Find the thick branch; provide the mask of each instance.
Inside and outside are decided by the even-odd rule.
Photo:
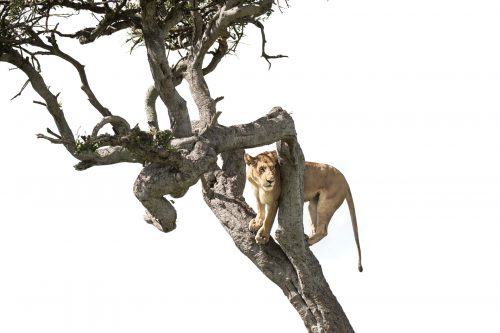
[[[285,141],[281,141],[277,145],[280,158],[281,182],[281,190],[285,195],[281,195],[280,200],[278,219],[279,226],[276,232],[276,238],[294,267],[299,280],[299,292],[306,300],[307,305],[323,332],[354,332],[346,316],[324,277],[320,264],[305,241],[302,219],[303,211],[303,185],[304,157],[296,138],[292,138]]]
[[[217,101],[212,98],[204,76],[214,70],[227,52],[228,48],[227,42],[225,38],[219,38],[218,47],[213,53],[210,63],[203,69],[196,66],[192,58],[190,58],[190,62],[185,73],[186,82],[187,81],[192,95],[199,112],[201,133],[205,131],[208,127],[216,124],[216,114],[217,116],[216,105]]]
[[[99,131],[107,124],[111,124],[116,130],[118,135],[119,134],[123,135],[127,134],[130,130],[130,126],[128,122],[123,118],[118,116],[107,116],[109,117],[104,117],[100,122],[96,124],[92,132],[91,138],[96,139]]]
[[[156,133],[159,129],[158,118],[156,108],[156,102],[159,95],[157,90],[154,85],[147,89],[145,100],[145,109],[147,121],[151,132]]]
[[[185,74],[186,82],[187,80],[194,101],[197,107],[199,112],[202,132],[208,127],[208,124],[212,124],[212,120],[216,113],[216,104],[214,100],[211,96],[208,86],[204,77],[202,68],[193,66],[193,63],[190,63],[187,70]]]
[[[216,127],[206,132],[203,136],[213,142],[218,153],[239,148],[251,148],[271,144],[280,140],[295,137],[296,134],[293,120],[289,114],[280,107],[275,107],[265,116],[260,118],[253,122],[245,124],[228,127]]]
[[[218,43],[218,47],[215,51],[211,52],[212,56],[212,58],[210,62],[203,70],[203,75],[206,75],[212,72],[217,66],[226,54],[227,54],[228,50],[228,46],[226,38],[219,38]]]
[[[186,137],[192,135],[191,124],[187,107],[186,102],[179,94],[175,87],[173,74],[167,59],[163,37],[164,33],[158,22],[158,17],[156,1],[152,0],[140,0],[142,10],[143,28],[144,39],[147,50],[149,62],[156,89],[158,90],[160,97],[168,109],[171,126],[173,132],[176,137]],[[180,15],[174,15],[165,24],[165,29],[168,29],[180,20]]]
[[[176,213],[174,207],[163,197],[168,194],[176,198],[181,197],[186,193],[188,189],[198,181],[201,175],[207,171],[210,167],[216,163],[217,157],[214,150],[204,141],[197,141],[190,150],[179,150],[179,155],[174,166],[168,166],[153,164],[145,167],[141,172],[134,185],[134,192],[136,196],[146,208],[146,213],[145,218],[146,222],[153,224],[160,230],[164,232],[172,231],[176,225]]]

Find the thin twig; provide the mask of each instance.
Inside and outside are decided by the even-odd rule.
[[[21,96],[22,93],[27,86],[29,82],[29,78],[23,85],[21,89],[15,96],[11,98],[11,101],[20,96]]]
[[[271,68],[271,64],[270,59],[284,58],[289,56],[280,54],[276,55],[268,55],[265,50],[265,45],[267,42],[265,35],[264,26],[260,21],[253,19],[249,21],[249,22],[253,24],[258,28],[260,29],[262,38],[262,44],[261,42],[262,51],[261,56],[267,61],[269,65],[269,69]]]

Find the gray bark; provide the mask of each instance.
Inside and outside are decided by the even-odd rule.
[[[280,141],[277,145],[280,162],[282,194],[280,201],[278,219],[278,228],[276,232],[276,238],[295,270],[300,285],[299,289],[304,299],[305,304],[303,311],[309,311],[312,319],[310,324],[313,332],[354,332],[340,305],[331,290],[322,272],[321,266],[307,244],[303,231],[303,183],[304,157],[298,142],[294,139]]]
[[[159,129],[158,119],[157,115],[156,106],[156,102],[159,95],[157,90],[153,84],[147,91],[145,101],[145,106],[146,116],[149,128],[155,134]]]
[[[192,135],[191,124],[186,102],[178,92],[174,83],[174,76],[166,55],[163,36],[165,31],[167,31],[179,21],[181,16],[174,16],[166,23],[164,27],[160,27],[158,23],[158,17],[156,1],[148,0],[141,0],[140,3],[142,10],[143,30],[143,34],[152,75],[155,85],[160,97],[168,109],[170,123],[172,131],[176,137],[186,137]]]

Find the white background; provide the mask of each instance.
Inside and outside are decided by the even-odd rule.
[[[347,208],[343,206],[333,218],[327,238],[313,247],[331,287],[358,332],[499,332],[500,294],[500,211],[500,115],[500,3],[496,1],[427,0],[411,1],[316,0],[291,2],[291,8],[275,15],[267,24],[268,53],[286,53],[290,58],[274,61],[270,72],[260,54],[259,31],[251,28],[239,55],[230,57],[208,79],[213,97],[226,96],[217,107],[223,112],[219,121],[226,125],[253,121],[278,104],[293,114],[300,141],[307,160],[329,163],[341,169],[350,182],[357,210],[365,273],[357,273],[355,246]],[[202,200],[199,184],[175,204],[179,217],[176,231],[164,235],[142,220],[143,209],[131,191],[140,165],[117,165],[76,172],[72,167],[76,162],[60,147],[35,138],[35,134],[54,126],[47,111],[31,101],[37,98],[28,87],[22,97],[9,102],[26,80],[23,74],[2,63],[0,67],[0,139],[2,185],[0,189],[0,332],[189,332],[305,332],[302,322],[280,291],[241,255]],[[86,66],[95,94],[111,111],[145,127],[142,98],[151,80],[143,47],[130,56],[123,40],[104,38],[78,52],[78,57]],[[87,135],[100,117],[80,93],[76,72],[68,65],[46,60],[44,73],[53,93],[61,93],[63,106],[74,132]],[[167,117],[162,111],[161,126],[168,127]],[[69,49],[81,48],[75,42]]]

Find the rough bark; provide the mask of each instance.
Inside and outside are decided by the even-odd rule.
[[[313,318],[313,331],[322,332],[354,332],[340,305],[331,290],[322,272],[321,266],[307,244],[303,231],[303,185],[304,155],[295,137],[290,140],[280,141],[277,146],[280,159],[280,163],[282,194],[280,201],[278,219],[278,228],[276,232],[276,238],[292,264],[296,272],[299,281],[301,293],[305,299],[305,303]]]
[[[176,137],[186,137],[192,135],[191,124],[186,102],[178,92],[175,87],[174,80],[175,79],[168,61],[163,38],[164,34],[181,19],[181,15],[174,15],[161,27],[158,22],[158,9],[156,1],[152,0],[141,0],[140,3],[142,10],[143,34],[152,75],[157,90],[161,99],[167,107],[172,131]]]

